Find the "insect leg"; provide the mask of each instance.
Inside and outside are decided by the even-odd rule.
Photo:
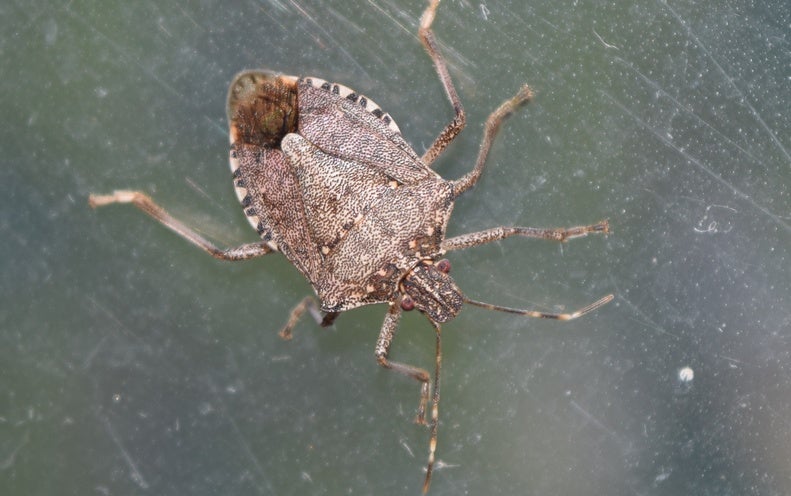
[[[328,312],[323,317],[315,298],[309,295],[302,299],[299,304],[292,309],[287,322],[278,333],[281,338],[289,341],[292,337],[292,332],[294,327],[303,314],[308,311],[317,323],[323,327],[327,327],[332,325],[339,314],[338,312]]]
[[[549,229],[525,227],[498,227],[478,232],[458,236],[444,240],[441,245],[442,250],[450,251],[468,248],[515,236],[544,239],[552,241],[564,242],[574,238],[587,236],[592,233],[599,233],[608,234],[610,225],[606,219],[596,224],[566,228],[553,228]]]
[[[430,375],[426,370],[413,366],[392,361],[388,359],[391,343],[396,332],[402,311],[399,302],[390,303],[390,305],[378,338],[375,349],[375,355],[378,362],[381,366],[411,377],[420,382],[420,399],[417,416],[415,422],[421,424],[426,424],[425,419],[425,411],[429,396],[430,390]]]
[[[436,159],[461,131],[465,127],[466,117],[463,106],[454,86],[445,61],[439,50],[436,40],[431,28],[440,0],[430,0],[429,5],[423,13],[421,17],[418,35],[435,66],[436,71],[442,83],[448,97],[454,109],[455,115],[453,119],[441,132],[421,158],[422,163],[428,166]]]
[[[532,90],[525,84],[513,97],[503,103],[493,112],[489,116],[485,124],[483,139],[480,145],[478,155],[473,170],[466,174],[461,178],[452,182],[453,186],[454,197],[458,196],[473,186],[477,181],[481,175],[490,149],[494,139],[504,119],[516,110],[518,106],[527,102],[532,98]]]
[[[217,259],[232,261],[244,260],[265,255],[273,250],[263,242],[250,243],[227,249],[220,249],[188,226],[170,215],[147,195],[139,191],[118,190],[109,195],[98,195],[90,194],[89,199],[90,207],[95,208],[115,203],[130,203],[195,245],[202,249]]]

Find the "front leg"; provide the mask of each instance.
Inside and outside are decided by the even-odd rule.
[[[574,238],[586,236],[592,233],[609,233],[609,224],[607,219],[596,224],[566,228],[553,228],[509,227],[499,227],[446,239],[441,243],[441,249],[445,252],[473,247],[514,236],[520,236],[532,238],[537,238],[560,242],[564,242]]]
[[[193,229],[177,219],[173,217],[144,193],[139,191],[118,190],[109,195],[98,195],[90,194],[89,203],[92,208],[104,206],[115,203],[130,203],[138,208],[188,241],[202,249],[217,259],[232,261],[244,260],[265,255],[274,250],[264,242],[249,243],[236,247],[225,249],[220,249]]]
[[[398,302],[391,303],[388,310],[375,347],[375,355],[378,362],[381,366],[411,377],[420,382],[420,398],[417,415],[415,421],[420,424],[426,424],[425,417],[426,406],[429,398],[430,388],[430,375],[426,370],[414,366],[392,361],[388,359],[391,344],[399,323],[402,311],[399,300]]]
[[[399,299],[390,305],[378,338],[375,350],[376,357],[380,365],[418,380],[421,384],[420,400],[416,422],[420,424],[426,424],[425,415],[426,408],[430,394],[430,375],[426,370],[413,366],[391,361],[388,358],[390,347],[401,317],[402,310]],[[440,373],[442,357],[441,348],[441,329],[437,323],[429,319],[435,331],[436,339],[434,389],[432,401],[429,449],[429,454],[423,488],[424,495],[429,489],[435,461],[435,455],[436,451],[439,413],[440,387]]]

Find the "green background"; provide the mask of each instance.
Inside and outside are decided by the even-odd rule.
[[[282,342],[275,332],[310,287],[279,254],[236,264],[213,260],[129,206],[90,210],[87,194],[122,188],[143,189],[181,219],[225,247],[256,240],[233,193],[227,162],[226,87],[239,69],[262,67],[341,82],[370,97],[395,117],[409,143],[421,154],[453,114],[416,34],[423,1],[246,1],[134,2],[77,0],[68,2],[5,2],[0,8],[0,203],[0,495],[89,494],[418,494],[427,454],[428,431],[411,423],[417,402],[417,385],[377,366],[372,351],[385,308],[375,305],[344,314],[329,331],[303,320],[291,342]],[[470,297],[504,305],[552,311],[574,310],[612,291],[617,299],[602,310],[571,323],[548,322],[468,308],[445,328],[441,426],[433,494],[769,495],[791,493],[791,121],[791,21],[787,2],[591,1],[476,2],[445,0],[434,27],[468,114],[468,128],[436,166],[441,175],[455,179],[471,168],[486,115],[526,81],[536,90],[536,100],[509,121],[498,139],[481,183],[456,204],[450,236],[500,225],[569,226],[610,218],[614,233],[563,245],[517,238],[451,255],[454,278]],[[434,334],[420,314],[406,315],[391,358],[431,368]],[[684,366],[695,372],[689,383],[678,378]]]

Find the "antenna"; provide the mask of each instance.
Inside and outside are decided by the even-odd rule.
[[[593,303],[571,313],[551,313],[529,310],[511,308],[473,300],[463,296],[463,302],[486,309],[491,310],[504,312],[538,318],[562,320],[572,320],[591,312],[610,302],[614,298],[614,294],[610,294]]]

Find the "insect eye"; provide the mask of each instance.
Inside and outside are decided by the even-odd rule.
[[[406,295],[402,298],[400,305],[402,310],[407,311],[412,311],[415,307],[415,302],[410,296]]]
[[[446,259],[442,259],[436,263],[436,267],[439,271],[444,273],[447,274],[449,273],[451,269],[451,265],[450,261]]]

